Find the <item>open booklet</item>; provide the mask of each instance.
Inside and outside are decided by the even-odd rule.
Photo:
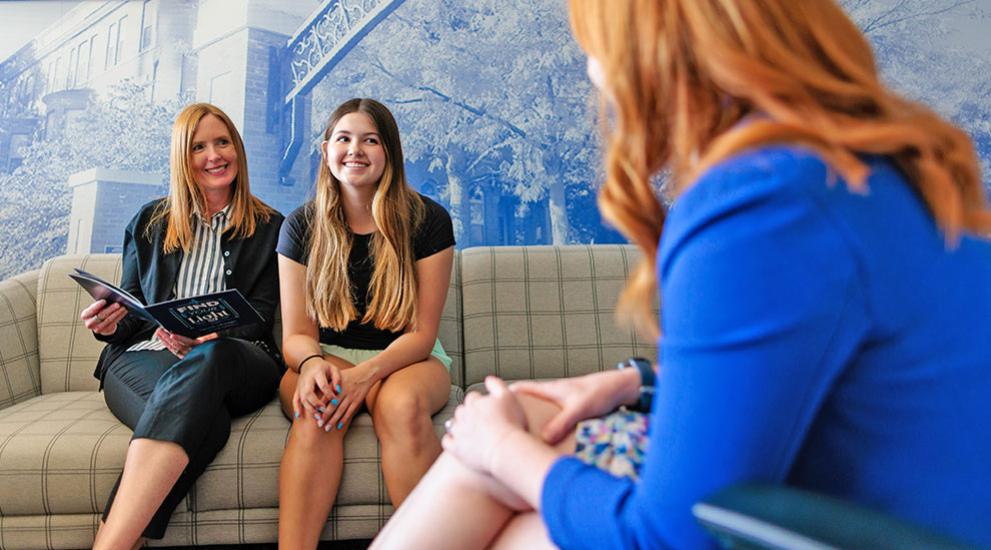
[[[161,326],[171,332],[193,338],[221,330],[264,322],[261,316],[236,288],[199,296],[172,300],[146,306],[130,293],[99,277],[77,268],[69,277],[76,281],[96,300],[104,299],[108,303],[119,303],[129,311]]]

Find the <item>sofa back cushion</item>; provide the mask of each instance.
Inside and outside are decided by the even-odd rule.
[[[0,282],[0,410],[39,395],[41,391],[37,338],[36,300],[38,271],[34,270]]]
[[[93,299],[67,275],[78,267],[115,283],[119,282],[121,273],[121,258],[119,254],[88,254],[62,256],[47,261],[42,268],[38,280],[37,316],[38,354],[40,359],[41,391],[45,394],[68,391],[97,390],[99,382],[92,374],[103,345],[83,326],[78,314]],[[456,256],[448,292],[448,297],[441,319],[439,337],[447,352],[453,358],[452,373],[453,384],[461,384],[463,359],[460,330],[460,280],[459,263]],[[281,343],[281,324],[277,314],[275,330],[276,341]]]
[[[120,280],[121,263],[119,254],[89,254],[60,256],[46,261],[42,267],[38,282],[38,340],[42,394],[70,391],[96,390],[100,383],[93,376],[96,363],[104,344],[94,339],[91,332],[85,328],[79,317],[80,311],[94,300],[68,275],[77,267],[110,281],[116,282]]]
[[[442,312],[438,332],[438,337],[448,355],[452,360],[451,371],[452,384],[463,387],[464,375],[464,359],[462,329],[462,300],[461,283],[460,252],[455,252],[451,276],[444,308]]]
[[[628,245],[575,245],[569,246],[485,247],[467,249],[461,252],[461,265],[464,335],[465,386],[483,382],[485,375],[494,374],[506,379],[548,378],[580,375],[611,368],[619,361],[634,354],[656,359],[656,344],[615,322],[614,310],[619,294],[640,257],[636,247]]]

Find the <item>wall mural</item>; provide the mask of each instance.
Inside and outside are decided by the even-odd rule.
[[[215,102],[230,114],[245,137],[253,191],[285,213],[309,198],[319,155],[319,139],[332,108],[354,96],[376,97],[390,106],[399,121],[410,183],[449,208],[455,223],[459,248],[478,245],[622,242],[622,237],[603,223],[595,207],[595,195],[601,176],[596,104],[585,75],[584,57],[569,35],[566,11],[561,0],[246,0],[235,5],[217,0],[135,0],[76,3],[50,26],[27,37],[21,47],[0,60],[0,279],[38,267],[45,259],[62,253],[119,252],[122,228],[142,203],[165,192],[171,120],[182,105],[194,100]],[[991,183],[991,48],[978,29],[987,23],[991,0],[843,0],[843,5],[872,40],[884,78],[899,91],[928,104],[963,127],[973,137],[983,164],[986,183]],[[8,6],[0,3],[0,16],[7,20]]]

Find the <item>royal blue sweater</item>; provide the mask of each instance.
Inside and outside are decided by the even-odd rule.
[[[569,456],[554,463],[542,488],[542,513],[554,542],[564,548],[700,548],[714,545],[691,516],[692,504],[724,487],[746,481],[779,482],[857,502],[981,545],[991,545],[991,358],[991,242],[967,234],[950,247],[920,197],[891,163],[881,158],[866,159],[871,169],[867,193],[855,193],[809,149],[781,146],[742,153],[712,168],[681,196],[669,213],[656,264],[662,302],[659,379],[652,413],[649,448],[639,482],[616,478]]]

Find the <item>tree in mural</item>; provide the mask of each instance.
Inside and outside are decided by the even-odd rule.
[[[600,180],[598,139],[584,68],[584,57],[570,37],[564,11],[555,2],[515,2],[480,0],[469,5],[448,1],[406,2],[357,46],[315,91],[315,120],[321,120],[338,102],[354,95],[369,95],[385,100],[405,123],[404,142],[408,161],[427,160],[443,187],[439,195],[449,204],[463,243],[471,213],[470,199],[483,181],[496,181],[500,190],[517,198],[523,209],[538,202],[548,206],[553,243],[596,241],[604,233],[591,199]],[[987,149],[988,93],[985,77],[990,64],[936,44],[952,27],[946,17],[984,17],[974,0],[846,0],[842,3],[873,42],[884,79],[900,92],[928,104],[970,132],[987,167],[991,152]]]
[[[987,21],[989,16],[976,0],[843,0],[843,5],[867,35],[875,50],[879,68],[885,81],[897,91],[928,106],[963,128],[973,139],[982,163],[985,186],[991,189],[991,85],[986,76],[991,70],[991,60],[986,56],[976,56],[971,52],[948,46],[948,35],[957,31],[955,22],[968,18]]]
[[[552,233],[548,240],[557,244],[594,241],[604,233],[592,206],[598,133],[593,123],[583,56],[570,37],[564,12],[552,1],[515,6],[504,1],[486,0],[465,5],[451,2],[408,2],[395,12],[343,61],[317,90],[316,113],[324,113],[359,88],[365,93],[385,100],[402,120],[413,125],[404,132],[404,149],[410,162],[429,159],[431,168],[446,185],[442,195],[447,200],[463,243],[470,215],[470,199],[479,181],[496,181],[501,192],[515,196],[523,207],[546,200]],[[571,203],[581,204],[583,211],[575,213]],[[411,59],[410,51],[426,53]]]
[[[21,164],[13,173],[0,176],[0,219],[4,220],[4,230],[0,235],[0,278],[38,267],[45,259],[65,253],[71,197],[66,181],[71,174],[96,167],[152,172],[167,173],[172,118],[178,109],[178,103],[153,104],[146,100],[145,87],[125,81],[113,88],[106,98],[95,102],[61,131],[48,130],[48,135],[36,139],[26,150]]]

